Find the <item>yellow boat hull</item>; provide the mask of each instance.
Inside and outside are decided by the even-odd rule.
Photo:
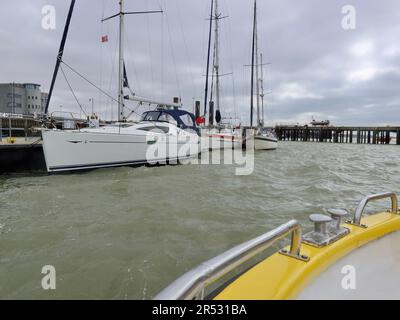
[[[342,225],[350,230],[349,234],[336,242],[325,247],[319,248],[303,243],[301,253],[308,256],[311,259],[307,262],[299,260],[277,253],[266,259],[242,275],[223,290],[220,294],[216,296],[215,300],[285,300],[296,299],[302,291],[320,275],[331,266],[347,255],[373,241],[400,230],[400,215],[391,213],[386,212],[363,218],[362,222],[367,228],[346,224]]]

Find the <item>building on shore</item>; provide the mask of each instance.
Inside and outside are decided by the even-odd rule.
[[[18,114],[29,115],[36,115],[44,113],[48,97],[47,93],[42,92],[39,84],[29,83],[22,84],[16,83],[0,83],[0,113]]]

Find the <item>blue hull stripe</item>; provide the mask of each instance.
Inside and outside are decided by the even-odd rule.
[[[65,166],[49,167],[49,171],[70,171],[77,170],[94,169],[99,168],[114,167],[132,165],[137,165],[155,163],[172,161],[169,159],[157,159],[152,161],[142,160],[135,161],[119,162],[102,163],[92,164],[79,165],[71,166]],[[178,159],[173,159],[171,160],[175,161],[181,159],[188,159],[192,157],[181,157]]]

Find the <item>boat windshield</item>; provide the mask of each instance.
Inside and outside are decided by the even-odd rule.
[[[189,114],[184,114],[186,115],[182,115],[180,118],[185,125],[189,127],[191,127],[195,126],[195,125],[192,118],[191,118]]]
[[[157,121],[160,115],[160,112],[152,111],[154,112],[148,112],[142,115],[141,121]]]
[[[162,122],[166,122],[177,125],[177,121],[173,118],[173,116],[168,113],[164,112],[154,111],[150,111],[152,112],[148,112],[142,115],[141,121],[148,121],[152,122],[157,121]]]
[[[177,125],[177,121],[169,114],[164,112],[162,113],[161,114],[158,120],[158,121],[162,122],[166,122]]]

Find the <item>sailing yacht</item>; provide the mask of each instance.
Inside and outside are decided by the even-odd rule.
[[[124,90],[126,81],[125,74],[123,42],[124,36],[124,16],[130,14],[138,14],[138,12],[124,12],[124,0],[119,0],[121,12],[103,21],[119,16],[120,21],[118,111],[118,122],[113,124],[95,128],[87,128],[79,130],[69,131],[43,129],[42,133],[44,153],[48,172],[56,172],[81,170],[143,164],[166,164],[197,156],[200,152],[200,133],[195,121],[194,115],[186,111],[180,109],[181,103],[163,103],[124,94]],[[144,113],[138,123],[126,122],[124,109],[125,105],[125,99],[157,106],[156,110]],[[70,12],[63,38],[62,47],[65,41],[75,1],[72,1]],[[55,75],[63,54],[58,54]]]
[[[223,119],[221,115],[220,100],[220,79],[222,75],[220,73],[220,66],[219,21],[223,18],[220,13],[218,0],[211,0],[210,26],[209,31],[209,38],[207,64],[205,92],[204,109],[204,114],[208,114],[209,121],[208,125],[201,128],[202,146],[202,150],[233,149],[238,149],[242,148],[242,131],[238,128],[232,125],[226,125],[222,123]],[[212,81],[210,100],[208,96],[209,80],[209,71],[212,36],[213,23],[214,21],[214,44]],[[213,100],[213,89],[215,86],[215,103]],[[209,109],[207,113],[207,101],[209,101]]]
[[[263,82],[263,65],[262,53],[260,56],[258,50],[258,31],[257,8],[257,0],[255,0],[254,5],[253,37],[252,53],[251,92],[251,127],[253,128],[254,93],[254,72],[255,70],[256,83],[257,123],[254,134],[254,146],[256,150],[274,150],[278,148],[278,140],[276,134],[270,129],[265,128],[264,117],[264,96],[265,98]],[[259,76],[259,69],[261,69],[261,79]],[[259,63],[259,55],[262,62]],[[260,97],[262,102],[260,107]],[[261,91],[259,90],[261,85]]]

